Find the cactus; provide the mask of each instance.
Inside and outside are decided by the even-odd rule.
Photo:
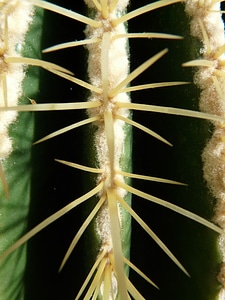
[[[1,299],[132,299],[224,299],[223,243],[223,124],[224,66],[223,62],[224,32],[220,12],[220,1],[181,0],[140,1],[128,4],[127,0],[109,1],[87,0],[74,3],[58,0],[53,3],[37,0],[9,0],[0,2],[2,57],[0,126],[1,188],[0,257]],[[20,81],[14,81],[14,74],[18,74]],[[17,24],[21,25],[21,33],[17,29]]]

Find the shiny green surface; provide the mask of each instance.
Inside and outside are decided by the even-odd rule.
[[[13,153],[4,161],[3,166],[5,174],[9,187],[9,198],[6,198],[1,184],[0,187],[0,251],[1,253],[20,237],[27,231],[27,220],[29,211],[31,187],[31,174],[32,170],[31,161],[31,152],[34,130],[34,113],[21,113],[14,124],[10,128],[10,135],[13,141]],[[9,256],[0,264],[0,298],[4,300],[20,300],[24,299],[24,272],[26,265],[26,245],[24,245]],[[31,32],[27,35],[25,44],[22,50],[23,55],[30,57],[40,57],[40,43],[42,27],[42,17],[43,11],[37,10],[34,20],[30,28]],[[20,104],[29,104],[28,97],[32,99],[37,99],[39,86],[39,70],[36,68],[28,68],[26,74],[26,78],[23,83],[23,95],[20,100]]]

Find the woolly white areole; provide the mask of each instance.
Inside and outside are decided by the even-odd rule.
[[[12,1],[4,1],[0,5],[1,6],[0,13],[0,49],[1,53],[0,62],[1,67],[0,82],[0,106],[15,106],[18,104],[18,100],[22,92],[22,83],[25,73],[22,64],[12,64],[4,62],[6,57],[19,57],[20,55],[16,49],[20,49],[32,18],[31,18],[33,11],[32,5],[28,2],[11,0]],[[5,159],[12,152],[12,142],[8,135],[8,127],[15,119],[17,114],[16,111],[0,112],[0,160]]]
[[[208,1],[188,0],[186,3],[186,11],[191,17],[191,34],[199,39],[203,43],[202,54],[202,59],[196,60],[196,66],[200,66],[195,76],[195,83],[201,88],[200,103],[200,107],[201,111],[225,117],[225,64],[224,47],[225,43],[224,24],[220,12],[220,1]],[[214,220],[225,230],[225,218],[224,213],[225,209],[225,139],[224,122],[216,122],[212,137],[204,149],[202,156],[204,177],[217,201]],[[219,243],[225,265],[225,235],[221,234]],[[218,278],[224,287],[225,284],[225,275],[224,266],[222,266]],[[224,289],[222,289],[218,299],[225,300]],[[202,64],[203,61],[208,62],[208,64]],[[191,61],[189,65],[194,64]]]
[[[123,117],[129,117],[129,110],[115,107],[116,102],[130,102],[129,96],[125,93],[120,93],[110,98],[109,93],[119,85],[128,75],[129,67],[127,49],[126,51],[127,38],[112,39],[117,35],[126,33],[125,27],[123,23],[116,26],[112,26],[112,21],[120,16],[128,1],[119,1],[113,11],[109,13],[106,20],[101,13],[97,11],[94,19],[103,25],[99,28],[95,28],[91,26],[87,26],[85,32],[88,39],[96,38],[102,41],[96,44],[90,44],[86,46],[89,52],[88,65],[88,76],[91,84],[102,89],[102,93],[98,94],[93,92],[88,101],[99,101],[103,104],[98,108],[88,110],[89,117],[99,115],[101,120],[96,122],[97,128],[94,140],[99,168],[105,170],[97,177],[97,182],[105,181],[104,188],[99,195],[108,194],[111,188],[114,198],[118,195],[123,198],[128,192],[114,185],[115,179],[124,182],[123,176],[116,174],[116,170],[121,170],[120,165],[120,159],[124,149],[125,134],[124,129],[125,122],[114,118],[117,114]],[[112,214],[110,207],[111,198],[107,196],[107,200],[100,210],[96,220],[96,230],[101,242],[100,252],[115,253],[115,235],[113,237],[113,231],[117,226],[121,227],[121,224],[115,224],[116,220],[112,221]],[[118,292],[118,284],[113,270],[111,277],[112,283],[110,294],[110,299],[115,299]],[[112,200],[117,204],[115,208],[118,212],[119,220],[120,223],[120,207],[115,200]],[[86,1],[89,7],[93,6],[93,1]],[[103,295],[105,287],[102,284],[101,292]],[[108,2],[107,6],[111,5]],[[127,295],[122,296],[127,298]],[[117,249],[116,251],[122,251]]]

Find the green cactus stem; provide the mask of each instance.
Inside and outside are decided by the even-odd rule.
[[[220,13],[220,1],[181,0],[142,1],[112,0],[58,1],[24,0],[17,1],[7,0],[0,4],[2,40],[8,46],[2,46],[2,61],[0,122],[5,131],[0,133],[1,172],[0,237],[0,298],[4,300],[69,299],[147,299],[222,300],[224,280],[223,265],[224,260],[223,181],[224,115],[223,111],[224,83],[224,31]],[[29,26],[24,42],[14,39],[11,50],[11,17],[24,7],[29,7],[24,27]],[[16,102],[11,102],[10,69],[20,68],[22,80],[25,76],[22,93],[19,82]],[[13,113],[12,121],[3,123],[3,115]]]

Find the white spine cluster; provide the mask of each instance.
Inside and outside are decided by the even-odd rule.
[[[202,60],[198,62],[200,67],[195,77],[195,83],[201,88],[200,103],[200,107],[201,111],[225,117],[225,58],[224,54],[225,47],[224,24],[219,12],[221,3],[209,0],[207,1],[191,0],[186,2],[186,11],[192,17],[191,26],[191,34],[200,39],[203,45],[202,51]],[[215,222],[219,224],[224,230],[225,226],[225,123],[221,122],[214,122],[214,131],[212,136],[205,148],[202,155],[203,161],[203,167],[204,177],[217,201],[215,217]],[[220,236],[220,247],[225,262],[225,236]],[[218,277],[222,284],[225,285],[225,272],[223,266]],[[225,291],[221,291],[220,299],[225,299],[223,295]]]
[[[17,50],[21,47],[30,22],[31,22],[32,6],[29,2],[17,0],[6,0],[4,1],[0,1],[0,106],[16,106],[21,95],[22,91],[22,83],[25,73],[22,64],[13,64],[6,61],[7,57],[21,56]],[[16,111],[5,111],[0,113],[0,160],[4,159],[12,152],[12,142],[8,134],[8,126],[15,120],[17,115]]]

